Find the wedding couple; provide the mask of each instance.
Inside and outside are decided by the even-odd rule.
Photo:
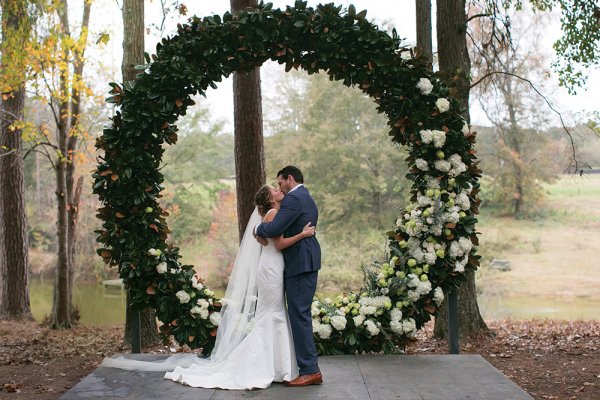
[[[166,371],[165,378],[194,387],[229,389],[243,389],[266,388],[273,382],[285,382],[288,386],[297,387],[322,383],[312,328],[311,305],[315,293],[321,258],[319,243],[314,235],[318,217],[316,204],[303,184],[303,173],[295,166],[286,166],[277,173],[279,189],[264,185],[255,196],[256,208],[247,225],[230,278],[224,299],[215,347],[209,359],[202,359],[192,355],[176,355],[158,362],[142,362],[125,359],[105,359],[104,366],[132,369]]]

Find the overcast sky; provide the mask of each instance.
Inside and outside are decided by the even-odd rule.
[[[414,0],[366,0],[338,1],[334,2],[345,7],[353,3],[358,11],[367,9],[367,18],[379,25],[388,24],[395,27],[400,37],[406,38],[406,45],[416,43]],[[120,71],[122,36],[122,27],[120,5],[111,0],[97,0],[92,11],[92,35],[108,30],[112,38],[100,56],[95,50],[93,54],[104,62],[109,61],[106,73],[107,79],[120,81]],[[600,71],[595,69],[588,80],[587,91],[580,90],[578,96],[571,96],[563,89],[558,87],[556,76],[551,75],[548,79],[552,83],[548,94],[554,98],[556,108],[565,113],[574,113],[582,111],[600,110],[600,98],[597,94],[600,90]],[[227,120],[227,127],[231,127],[233,108],[231,77],[220,83],[218,90],[210,90],[207,95],[211,110],[217,118]],[[152,54],[161,35],[156,26],[161,25],[160,1],[146,1],[146,23],[150,31],[146,38],[146,50]],[[230,0],[191,0],[182,2],[188,7],[188,16],[195,15],[202,16],[214,14],[221,15],[230,9]],[[542,42],[544,47],[542,51],[553,56],[552,44],[561,34],[558,19],[554,18],[547,27]],[[173,35],[177,22],[185,23],[187,17],[180,16],[174,10],[165,22],[163,35]],[[474,124],[490,125],[483,113],[474,106],[471,111]],[[268,74],[262,73],[263,92],[274,84]],[[273,0],[274,8],[283,8],[287,5],[294,4],[292,0]],[[314,6],[320,3],[326,3],[330,1],[308,1],[309,6]]]

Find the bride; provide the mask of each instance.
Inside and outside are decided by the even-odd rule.
[[[288,314],[285,307],[283,280],[284,259],[280,250],[314,234],[316,229],[308,223],[302,232],[293,237],[268,239],[268,246],[261,246],[254,238],[252,232],[255,226],[262,221],[269,222],[275,217],[284,194],[278,189],[265,185],[259,189],[255,197],[256,208],[247,225],[230,278],[223,303],[215,347],[210,358],[202,359],[193,354],[175,355],[164,360],[152,362],[131,360],[123,357],[104,359],[103,366],[137,370],[170,371],[165,374],[165,378],[194,387],[229,389],[243,389],[266,388],[273,382],[291,381],[298,376],[298,371]]]

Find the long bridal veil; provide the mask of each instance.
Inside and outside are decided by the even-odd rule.
[[[253,228],[263,220],[256,207],[245,230],[230,277],[224,298],[222,299],[221,320],[218,328],[215,346],[209,359],[203,359],[194,354],[178,354],[162,359],[154,361],[140,361],[121,356],[114,358],[104,358],[102,366],[131,370],[154,371],[170,371],[177,367],[187,367],[199,363],[206,363],[215,364],[225,359],[246,337],[252,329],[254,322],[257,298],[257,273],[262,247],[255,239],[253,235]]]

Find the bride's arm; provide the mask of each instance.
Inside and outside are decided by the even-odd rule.
[[[303,229],[302,231],[293,237],[285,238],[281,235],[274,238],[274,244],[277,249],[280,250],[284,249],[307,237],[313,236],[315,233],[315,227],[311,225],[310,221]],[[272,221],[276,213],[277,212],[269,212],[265,217],[264,222],[268,223],[268,222]]]

